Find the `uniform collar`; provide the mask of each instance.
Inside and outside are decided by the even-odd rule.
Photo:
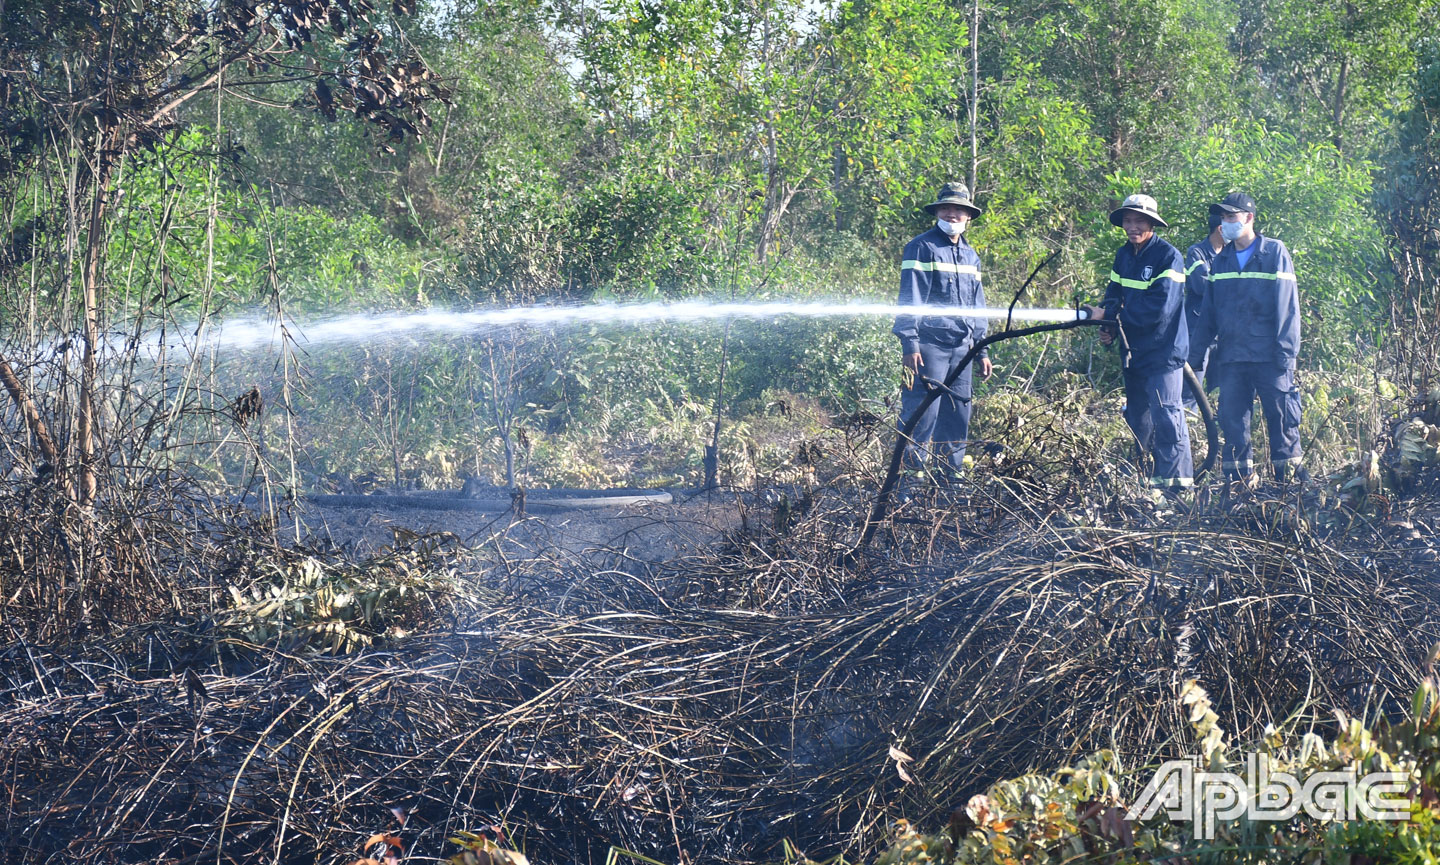
[[[1259,253],[1262,241],[1266,238],[1257,230],[1255,233],[1255,239],[1248,249],[1250,250],[1250,257],[1244,266],[1247,268],[1250,262],[1255,260],[1255,256]],[[1222,255],[1228,254],[1235,257],[1237,264],[1239,263],[1238,256],[1240,252],[1236,249],[1233,241],[1228,241],[1216,258]]]
[[[1150,238],[1136,250],[1134,246],[1127,239],[1123,245],[1137,259],[1147,254],[1159,239],[1159,235],[1152,233]]]
[[[934,235],[932,242],[937,245],[952,246],[957,246],[968,245],[965,240],[965,234],[963,231],[953,242],[950,237],[937,226],[932,225],[929,233]]]

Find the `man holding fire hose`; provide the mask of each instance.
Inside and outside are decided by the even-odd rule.
[[[1211,264],[1210,283],[1202,309],[1191,358],[1192,367],[1199,358],[1197,349],[1216,339],[1211,375],[1220,387],[1218,419],[1224,435],[1222,466],[1226,477],[1252,487],[1258,482],[1253,466],[1250,424],[1257,395],[1265,417],[1272,465],[1278,482],[1309,479],[1301,463],[1300,425],[1302,400],[1294,377],[1300,342],[1300,316],[1296,277],[1289,251],[1281,241],[1259,234],[1254,228],[1256,205],[1253,198],[1244,192],[1233,192],[1216,205],[1223,212],[1221,230],[1226,244]]]
[[[979,257],[963,236],[971,220],[981,214],[964,183],[944,183],[934,202],[923,206],[937,221],[933,227],[911,240],[903,251],[898,306],[985,307]],[[899,426],[903,427],[923,401],[932,383],[943,383],[975,342],[986,336],[986,319],[938,315],[899,315],[892,331],[900,339],[905,381]],[[954,482],[962,471],[971,417],[972,372],[977,366],[982,380],[991,376],[992,363],[984,350],[957,377],[946,394],[932,402],[918,422],[904,453],[904,467],[911,472],[922,470],[932,442],[942,463],[942,482]]]
[[[1147,194],[1130,195],[1110,216],[1111,223],[1124,230],[1128,242],[1117,251],[1102,307],[1085,307],[1091,317],[1116,322],[1101,329],[1100,340],[1108,346],[1119,336],[1124,351],[1125,417],[1141,448],[1151,454],[1154,464],[1151,486],[1172,491],[1193,485],[1193,468],[1188,429],[1182,407],[1183,367],[1190,352],[1189,331],[1185,318],[1185,279],[1181,254],[1174,246],[1154,234],[1155,227],[1169,227],[1159,214],[1157,202]]]

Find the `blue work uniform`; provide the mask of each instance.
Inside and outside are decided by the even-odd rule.
[[[1190,347],[1184,312],[1185,280],[1180,252],[1164,239],[1153,235],[1138,251],[1128,242],[1117,251],[1103,303],[1107,319],[1118,321],[1130,350],[1123,369],[1126,393],[1125,417],[1140,446],[1152,455],[1155,469],[1150,479],[1152,486],[1167,488],[1189,487],[1193,482],[1193,465],[1188,428],[1182,409],[1183,369]]]
[[[979,256],[962,235],[953,240],[936,226],[907,243],[901,266],[898,305],[981,307],[985,305]],[[942,383],[973,345],[986,334],[987,322],[983,317],[899,315],[892,330],[900,341],[903,355],[921,354],[922,365],[911,387],[903,390],[899,426],[905,426],[928,392],[921,376]],[[971,416],[973,362],[952,382],[951,391],[932,402],[918,422],[904,456],[906,469],[922,468],[932,443],[948,471],[958,474],[965,453]],[[974,362],[988,355],[983,349]]]
[[[1203,379],[1211,345],[1199,345],[1200,319],[1204,298],[1208,291],[1211,264],[1218,253],[1211,244],[1208,236],[1190,247],[1184,256],[1186,289],[1185,298],[1185,314],[1190,344],[1191,366],[1197,378]],[[1194,406],[1194,398],[1187,394],[1184,401],[1186,406]],[[1192,361],[1197,358],[1201,361],[1199,367]]]
[[[1210,358],[1211,377],[1220,387],[1218,421],[1225,438],[1221,464],[1228,477],[1248,477],[1254,472],[1250,428],[1254,402],[1258,395],[1268,430],[1271,461],[1278,479],[1286,479],[1301,463],[1300,436],[1301,398],[1294,376],[1300,344],[1300,313],[1296,278],[1290,255],[1283,242],[1257,234],[1243,268],[1233,242],[1226,245],[1211,264],[1210,283],[1200,317],[1197,345],[1206,345],[1212,337],[1216,342]],[[1191,366],[1198,359],[1192,349]]]

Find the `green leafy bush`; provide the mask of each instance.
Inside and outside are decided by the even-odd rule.
[[[262,561],[257,566],[258,575],[249,585],[228,585],[230,603],[217,614],[221,631],[252,645],[281,645],[289,649],[337,654],[370,647],[380,640],[402,638],[422,623],[433,608],[436,596],[456,596],[461,588],[454,568],[445,558],[458,548],[458,540],[448,535],[420,535],[398,528],[395,547],[372,559],[352,564],[328,563],[307,554],[290,561]]]

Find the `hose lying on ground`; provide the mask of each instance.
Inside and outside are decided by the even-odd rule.
[[[469,497],[455,491],[430,491],[401,494],[313,494],[305,496],[306,502],[331,507],[398,508],[475,511],[485,513],[500,513],[517,507],[515,492],[504,488],[495,488],[483,496]],[[613,508],[642,504],[670,504],[674,499],[667,490],[632,489],[591,490],[571,488],[525,490],[520,497],[520,510],[535,512]]]

